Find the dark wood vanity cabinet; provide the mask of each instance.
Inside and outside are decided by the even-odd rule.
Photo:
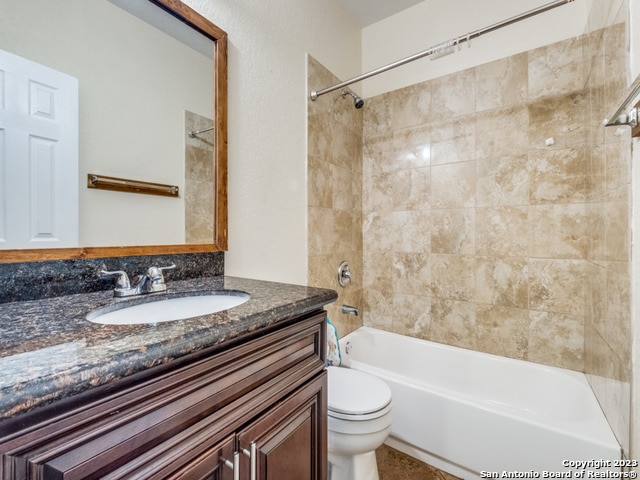
[[[317,311],[312,314],[230,342],[230,346],[213,348],[192,358],[171,362],[136,378],[118,381],[109,390],[99,389],[22,416],[0,425],[0,451],[2,455],[2,479],[115,479],[326,480],[326,373],[324,369],[325,311]]]

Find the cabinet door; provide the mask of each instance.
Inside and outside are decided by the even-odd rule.
[[[313,380],[279,403],[253,423],[239,433],[238,437],[240,451],[243,452],[241,465],[242,479],[261,480],[326,480],[326,450],[327,446],[326,429],[326,372],[323,372]]]
[[[124,466],[99,478],[103,480],[196,480],[231,480],[235,478],[233,472],[239,465],[233,465],[236,437],[232,435],[219,442],[212,442],[207,439],[216,435],[213,431],[206,429],[200,432],[184,432],[165,444],[147,452]]]

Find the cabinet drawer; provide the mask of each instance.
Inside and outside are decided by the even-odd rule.
[[[0,452],[4,453],[2,471],[4,479],[48,478],[85,479],[103,476],[135,460],[146,456],[208,417],[214,426],[208,434],[212,444],[221,442],[264,402],[268,406],[324,369],[325,312],[317,312],[311,316],[229,349],[198,360],[135,386],[122,389],[103,398],[88,399],[83,405],[43,421],[39,414],[39,423],[0,441]],[[254,398],[262,403],[246,402],[245,398]],[[241,399],[247,406],[243,408],[236,405]],[[24,423],[29,424],[27,415]]]

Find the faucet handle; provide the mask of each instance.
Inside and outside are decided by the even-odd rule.
[[[340,286],[344,287],[352,283],[352,279],[349,265],[345,260],[339,265],[338,272],[338,282]]]
[[[164,279],[163,271],[172,269],[176,268],[176,264],[171,264],[173,265],[162,267],[157,267],[153,266],[148,269],[147,275],[151,279],[153,291],[161,291],[166,290],[166,287]]]
[[[135,290],[132,286],[128,276],[126,272],[122,271],[107,271],[103,268],[98,272],[100,276],[108,276],[119,275],[114,292],[114,296],[119,297],[123,297],[135,294]]]
[[[168,270],[176,268],[176,264],[171,264],[173,265],[162,267],[157,267],[153,266],[149,268],[147,274],[152,280],[153,281],[159,280],[164,281],[164,277],[162,272],[165,270]]]
[[[128,276],[125,271],[107,271],[104,269],[102,269],[98,272],[100,276],[107,276],[120,275],[116,283],[116,289],[131,289],[131,284]]]

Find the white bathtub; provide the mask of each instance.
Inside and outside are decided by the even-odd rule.
[[[461,478],[503,478],[503,472],[515,472],[532,475],[507,478],[545,478],[543,472],[567,472],[566,462],[597,460],[611,460],[613,469],[613,462],[621,457],[621,450],[583,374],[575,372],[444,345],[366,327],[362,327],[340,340],[344,366],[372,373],[387,382],[393,394],[393,422],[388,445]]]

